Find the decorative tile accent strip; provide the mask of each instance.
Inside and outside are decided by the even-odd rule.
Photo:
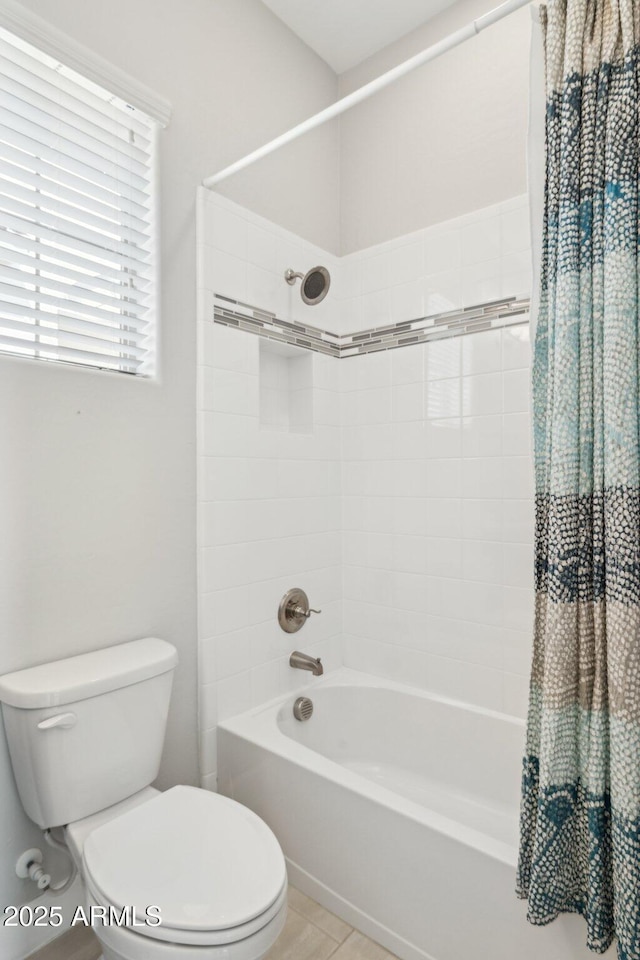
[[[213,322],[244,330],[271,339],[339,358],[346,358],[440,339],[529,322],[530,299],[512,297],[417,319],[340,335],[309,325],[282,320],[272,313],[215,293]]]
[[[340,343],[342,338],[338,335],[310,326],[283,320],[272,313],[223,296],[215,293],[214,302],[214,322],[244,330],[274,340],[305,348],[331,356],[340,357],[341,351]]]

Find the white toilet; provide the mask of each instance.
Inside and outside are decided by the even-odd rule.
[[[272,831],[254,813],[232,800],[198,788],[178,786],[161,793],[149,786],[158,774],[177,652],[170,643],[149,637],[0,677],[0,698],[17,787],[27,815],[42,828],[60,826],[86,886],[86,907],[102,907],[119,919],[125,906],[130,908],[128,925],[94,925],[106,960],[262,960],[283,928],[286,912],[287,877],[284,856]],[[155,926],[149,907],[160,907],[161,924]]]

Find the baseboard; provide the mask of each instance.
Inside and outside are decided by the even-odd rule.
[[[292,861],[286,858],[289,882],[294,886],[352,926],[381,945],[402,960],[434,960],[436,959],[383,925],[323,884]]]

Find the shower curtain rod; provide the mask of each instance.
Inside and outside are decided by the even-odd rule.
[[[468,24],[414,56],[326,108],[227,167],[203,180],[203,186],[210,188],[317,127],[343,113],[415,69],[431,61],[522,7],[530,4],[533,0],[507,0],[502,4]]]

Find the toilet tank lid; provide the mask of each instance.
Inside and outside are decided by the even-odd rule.
[[[174,669],[178,662],[177,651],[173,645],[161,639],[150,637],[112,646],[69,658],[42,664],[0,677],[0,702],[17,708],[30,709],[57,706],[89,698],[151,678]]]

